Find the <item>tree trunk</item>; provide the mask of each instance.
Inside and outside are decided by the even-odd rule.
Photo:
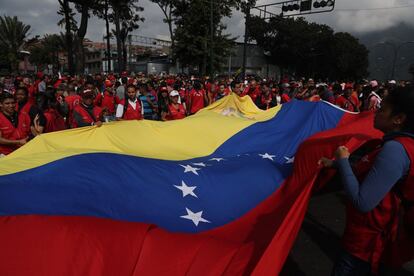
[[[68,62],[68,70],[70,75],[73,76],[75,72],[74,69],[73,47],[73,42],[71,26],[70,9],[68,0],[63,0],[63,4],[65,20],[65,27],[66,31],[65,36],[67,48]]]
[[[77,73],[83,74],[85,69],[85,59],[83,43],[84,38],[86,34],[87,30],[89,11],[89,7],[85,5],[83,7],[82,5],[81,17],[81,21],[77,34],[78,39],[77,43],[76,52],[77,60],[77,64],[76,69]]]
[[[120,27],[119,8],[114,8],[114,15],[115,31],[117,47],[117,57],[118,65],[117,72],[119,73],[125,70],[124,68],[122,50],[122,44],[120,34]]]
[[[122,41],[123,58],[123,63],[126,68],[128,66],[126,66],[128,63],[128,59],[127,61],[128,54],[125,40]],[[127,68],[122,69],[124,70]]]

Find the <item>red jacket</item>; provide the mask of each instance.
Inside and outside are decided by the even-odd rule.
[[[31,108],[33,104],[32,103],[28,101],[19,111],[19,104],[16,104],[16,106],[15,110],[19,112],[20,113],[18,114],[23,113],[29,114]]]
[[[140,102],[140,100],[137,100],[136,103],[136,109],[134,109],[128,101],[128,106],[126,110],[123,115],[122,119],[127,120],[141,120],[143,119],[142,112],[142,108]],[[120,102],[121,106],[122,104],[125,108],[125,99]]]
[[[169,120],[175,120],[182,119],[186,117],[186,111],[183,104],[179,104],[178,110],[177,108],[176,108],[171,104],[168,106],[169,110],[169,114],[167,118]]]
[[[47,121],[45,126],[44,133],[46,133],[58,131],[66,129],[65,121],[64,119],[59,112],[53,109],[49,109],[45,111],[44,110],[44,115]]]
[[[191,114],[195,114],[197,112],[201,109],[205,107],[204,97],[206,92],[202,89],[198,90],[193,89],[189,94],[189,98],[191,102],[191,108],[190,112]]]
[[[404,218],[400,217],[400,212],[402,209],[400,192],[406,200],[414,203],[414,138],[400,137],[395,139],[403,145],[407,152],[411,161],[411,165],[408,176],[403,181],[396,184],[391,192],[388,193],[375,209],[367,213],[363,213],[357,210],[349,203],[347,206],[347,219],[343,242],[345,250],[357,257],[370,263],[372,268],[373,273],[377,273],[379,262],[387,262],[400,265],[405,261],[411,260],[414,256],[414,235],[413,231],[406,237],[404,242],[398,242],[398,247],[395,246],[401,231],[408,233],[403,228],[399,227],[399,220],[403,219],[409,222],[413,225],[414,213],[413,206]],[[355,171],[356,175],[360,181],[367,175],[375,159],[381,148],[378,146],[364,159],[355,165]],[[392,250],[399,252],[399,257],[389,253]],[[401,254],[401,244],[406,245],[406,250]],[[390,256],[394,259],[385,260],[383,256]],[[411,243],[406,241],[411,239]]]
[[[82,116],[81,117],[84,123],[90,125],[94,122],[101,121],[102,109],[98,107],[94,107],[93,110],[93,117],[89,114],[87,110],[86,111],[82,104],[79,105],[75,106],[74,110],[74,114],[75,112]],[[75,119],[72,119],[72,128],[76,128],[79,126],[78,125]]]
[[[30,118],[28,114],[24,113],[20,113],[18,117],[18,124],[17,128],[13,125],[7,117],[0,111],[0,130],[2,138],[10,140],[18,140],[23,139],[29,136],[30,130]],[[0,153],[5,155],[9,154],[18,148],[18,145],[0,145]]]

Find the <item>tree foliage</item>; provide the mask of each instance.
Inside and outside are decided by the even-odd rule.
[[[8,16],[0,16],[0,55],[6,58],[10,66],[12,71],[16,71],[18,62],[19,52],[23,50],[26,44],[31,26],[27,25],[20,21],[18,19],[16,16],[12,17]]]
[[[295,19],[291,18],[275,17],[267,21],[257,17],[250,18],[249,27],[250,38],[256,41],[266,51],[271,52],[270,62],[278,66],[284,71],[288,71],[298,75],[316,78],[323,78],[328,77],[332,79],[358,79],[367,76],[368,60],[368,50],[354,37],[347,33],[335,33],[329,26],[313,23],[309,23],[303,18],[299,18]]]
[[[222,18],[231,16],[233,8],[238,8],[241,1],[232,0],[218,1],[212,0],[212,7],[210,1],[198,0],[192,1],[174,1],[174,5],[172,14],[176,28],[174,31],[174,43],[173,50],[174,56],[183,66],[192,67],[197,67],[200,73],[205,74],[207,68],[212,68],[214,71],[222,66],[223,58],[229,55],[233,47],[235,39],[223,33],[226,27],[222,22]],[[214,53],[212,61],[211,65],[210,54]]]
[[[55,68],[59,68],[59,53],[68,49],[67,48],[65,34],[59,34],[61,35],[55,34],[46,34],[42,39],[38,39],[32,42],[30,48],[29,47],[31,54],[30,58],[30,62],[40,67],[44,67],[45,65],[52,64]]]

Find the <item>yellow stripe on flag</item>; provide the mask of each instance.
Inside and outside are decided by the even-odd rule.
[[[242,130],[256,123],[268,120],[274,117],[281,108],[277,107],[267,111],[263,111],[257,108],[248,96],[241,98],[234,94],[227,97],[202,110],[195,115],[182,120],[168,122],[146,121],[128,121],[108,123],[99,128],[95,127],[87,127],[40,135],[26,145],[10,155],[0,159],[0,176],[19,172],[34,168],[65,158],[77,155],[92,153],[109,153],[129,155],[147,158],[166,160],[186,160],[210,155],[227,140]]]

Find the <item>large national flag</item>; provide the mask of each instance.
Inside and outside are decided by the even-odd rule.
[[[353,150],[368,139],[382,135],[372,129],[372,114],[349,114],[326,103],[312,103],[297,101],[266,111],[258,110],[248,97],[242,98],[231,95],[191,117],[180,121],[167,122],[137,121],[109,123],[100,128],[89,127],[41,135],[16,152],[0,160],[0,275],[264,275],[278,275],[299,230],[319,171],[317,161],[323,156],[331,156],[337,146],[346,144]]]

